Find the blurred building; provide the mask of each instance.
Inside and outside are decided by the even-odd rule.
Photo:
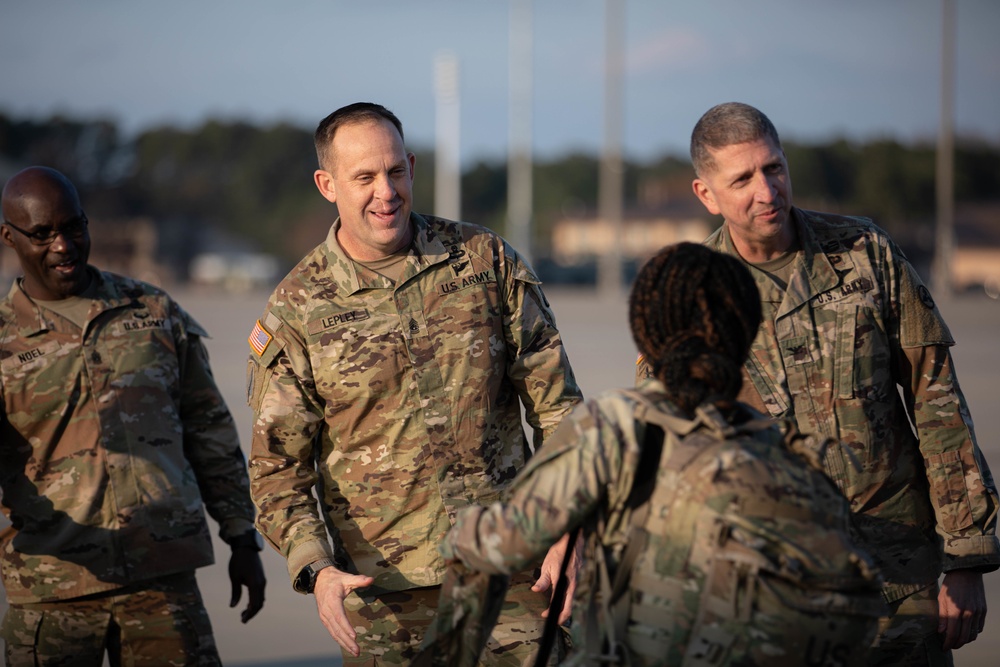
[[[280,264],[275,256],[263,253],[243,251],[203,252],[194,257],[189,268],[189,279],[192,284],[206,286],[219,287],[231,292],[242,292],[273,287],[280,278]]]
[[[950,270],[952,288],[957,292],[982,289],[993,298],[1000,298],[1000,204],[960,205],[956,211],[955,239]]]
[[[569,211],[552,223],[548,257],[537,266],[544,280],[554,282],[595,283],[599,258],[617,245],[621,256],[624,281],[630,282],[642,264],[664,246],[686,241],[700,243],[716,228],[720,221],[711,217],[690,192],[691,175],[685,171],[662,177],[648,177],[637,184],[636,201],[625,212],[619,228],[590,211]]]
[[[652,214],[647,216],[627,215],[623,221],[619,242],[624,262],[642,263],[664,246],[685,241],[702,242],[713,230],[714,226],[703,218],[691,217],[678,218]],[[589,217],[567,217],[557,221],[553,226],[551,241],[551,257],[560,264],[569,265],[585,263],[597,258],[615,242],[613,227],[597,216]]]
[[[151,218],[143,217],[123,219],[90,219],[90,230],[92,241],[89,263],[104,270],[138,279],[156,285],[172,282],[176,276],[170,267],[163,266],[157,259],[160,240],[156,225]]]

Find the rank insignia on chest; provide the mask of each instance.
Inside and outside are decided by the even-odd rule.
[[[253,329],[248,339],[249,344],[251,348],[258,356],[262,356],[267,348],[272,339],[271,334],[266,331],[261,324],[260,320],[257,320]]]

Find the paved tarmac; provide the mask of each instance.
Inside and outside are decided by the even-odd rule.
[[[228,548],[218,541],[215,550],[221,562],[199,571],[198,578],[211,615],[220,652],[226,665],[309,667],[340,664],[338,648],[319,622],[313,599],[292,592],[283,559],[271,549],[263,554],[269,583],[265,608],[247,625],[240,625],[238,610],[228,608],[230,592],[226,567]],[[586,395],[591,396],[611,387],[632,385],[636,352],[628,330],[626,299],[600,299],[592,291],[554,287],[547,290],[578,379]],[[1000,407],[995,399],[1000,372],[1000,303],[980,293],[961,296],[941,306],[958,342],[954,352],[957,370],[976,422],[978,440],[995,470],[1000,470]],[[170,293],[215,336],[208,344],[217,380],[239,425],[244,449],[248,449],[251,416],[245,400],[246,338],[266,303],[267,293],[228,294],[202,290],[174,288]],[[973,644],[955,653],[957,667],[989,667],[997,664],[1000,653],[1000,573],[986,576],[988,601],[993,611],[984,634]],[[6,605],[0,598],[0,611]]]

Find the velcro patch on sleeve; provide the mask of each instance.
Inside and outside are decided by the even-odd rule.
[[[257,320],[253,329],[247,340],[251,348],[258,356],[262,356],[266,350],[272,339],[272,335],[264,328],[259,320]]]

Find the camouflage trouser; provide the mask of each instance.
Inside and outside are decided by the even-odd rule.
[[[11,605],[3,621],[2,635],[6,643],[6,664],[10,667],[102,666],[105,650],[112,666],[166,665],[208,667],[221,665],[208,616],[193,572],[170,576],[102,594],[55,602]]]
[[[345,667],[408,665],[416,654],[438,606],[440,587],[435,586],[363,598],[353,593],[345,599],[345,611],[357,634],[360,656],[355,658],[345,654],[342,661]],[[540,615],[548,606],[550,592],[538,593],[529,590],[535,579],[528,575],[513,576],[502,610],[482,656],[481,665],[493,667],[533,666],[538,642],[543,632],[544,620]],[[564,651],[558,641],[548,664],[555,664]]]
[[[878,635],[867,664],[874,667],[953,667],[952,653],[943,649],[941,636],[938,632],[938,588],[935,584],[889,605],[892,616],[880,619]]]

